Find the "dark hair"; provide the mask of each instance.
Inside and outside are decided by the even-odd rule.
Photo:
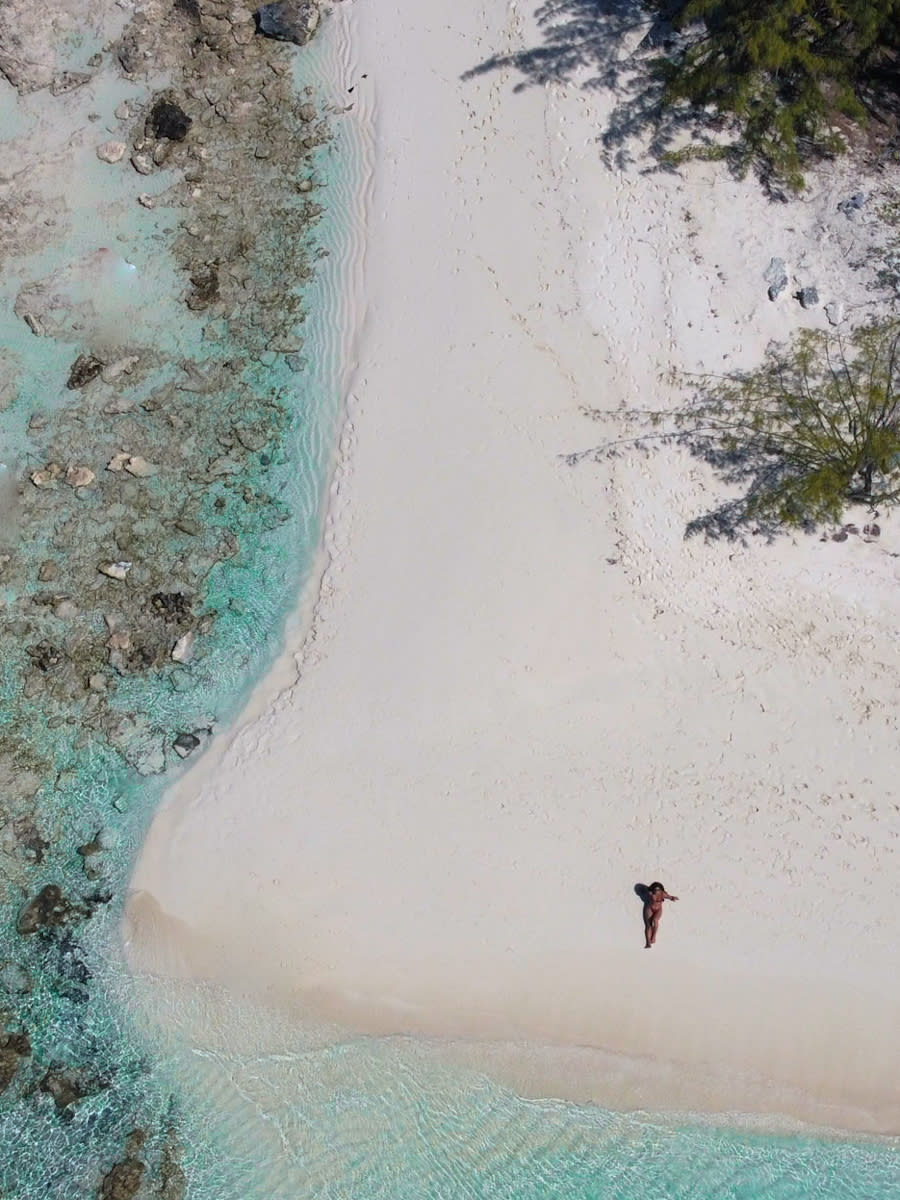
[[[649,885],[649,891],[652,893],[658,891],[665,891],[664,885],[660,881],[655,881]]]

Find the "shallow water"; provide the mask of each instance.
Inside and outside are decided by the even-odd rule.
[[[618,1112],[551,1099],[524,1099],[482,1072],[452,1061],[453,1046],[425,1039],[352,1037],[327,1029],[296,1029],[275,1014],[201,984],[156,984],[120,978],[122,1004],[149,1033],[184,1102],[185,1129],[204,1132],[189,1139],[194,1195],[227,1200],[297,1200],[307,1197],[363,1200],[424,1197],[446,1200],[569,1198],[573,1200],[863,1200],[887,1200],[900,1194],[900,1143],[895,1139],[856,1140],[777,1131],[778,1120],[731,1116],[716,1119]]]
[[[186,215],[165,198],[152,213],[134,203],[133,178],[88,156],[82,180],[85,197],[103,196],[104,208],[77,200],[60,215],[63,235],[3,272],[0,336],[16,395],[2,415],[3,455],[8,462],[0,498],[4,545],[14,551],[0,578],[5,621],[0,673],[0,747],[18,783],[32,779],[31,796],[11,791],[0,800],[3,902],[0,936],[0,1013],[12,1042],[0,1038],[0,1196],[92,1196],[135,1128],[146,1138],[137,1151],[148,1166],[144,1188],[169,1198],[157,1166],[180,1151],[178,1084],[155,1067],[152,1049],[108,987],[104,960],[114,944],[131,862],[162,789],[161,770],[181,767],[171,741],[179,729],[205,736],[233,717],[279,650],[285,622],[314,564],[342,394],[344,281],[360,248],[344,209],[360,190],[348,176],[357,163],[338,130],[314,155],[315,195],[331,205],[304,247],[279,244],[278,220],[260,232],[254,269],[271,277],[274,263],[287,273],[326,244],[331,258],[305,294],[304,348],[296,354],[254,354],[246,338],[231,346],[224,321],[186,311],[171,242]],[[120,558],[123,536],[135,545],[129,583],[150,592],[160,563],[167,563],[166,591],[194,593],[201,616],[197,652],[188,666],[170,662],[171,630],[163,634],[162,657],[149,671],[106,668],[104,614],[115,613],[126,593],[97,574],[96,561]],[[76,354],[107,347],[111,356],[138,347],[144,359],[125,391],[127,412],[107,415],[108,391],[67,391],[63,383]],[[65,919],[24,935],[15,928],[25,901],[49,884],[93,912],[89,922]],[[52,458],[90,465],[98,479],[92,486],[33,488],[27,477]],[[97,736],[86,719],[97,712],[82,662],[99,645],[108,685],[109,737]],[[203,370],[231,353],[239,365],[213,390],[178,390],[185,359]],[[104,474],[105,463],[122,443],[162,468],[150,478]],[[34,336],[13,305],[33,281],[35,299],[54,298],[41,312],[46,336]],[[78,582],[79,611],[62,615],[56,602]],[[198,531],[188,536],[172,523],[187,501]],[[105,114],[122,98],[122,88],[90,97]],[[18,111],[9,136],[30,131],[31,118]],[[174,181],[163,170],[147,182],[151,193]],[[323,69],[308,56],[304,86]],[[29,666],[29,655],[43,634],[38,670]],[[220,537],[235,538],[238,552],[221,553]],[[100,851],[76,854],[99,834]],[[56,568],[50,584],[39,583],[47,563]],[[310,173],[298,151],[297,177]],[[223,470],[203,471],[214,457]],[[206,1137],[197,1132],[199,1162]]]

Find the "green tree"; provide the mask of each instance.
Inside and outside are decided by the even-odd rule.
[[[744,170],[754,160],[794,188],[802,186],[801,165],[815,154],[834,154],[845,148],[842,137],[831,129],[838,114],[860,124],[882,97],[897,96],[897,56],[900,49],[900,0],[683,0],[675,5],[673,23],[688,35],[680,50],[657,61],[668,105],[712,109],[720,115],[737,120],[738,135],[731,148],[737,162]],[[654,7],[672,9],[660,0],[650,0]]]
[[[695,376],[696,393],[690,403],[672,412],[636,410],[591,415],[626,419],[643,428],[637,435],[568,458],[601,457],[628,447],[646,448],[652,441],[677,442],[712,464],[727,483],[740,486],[741,495],[691,522],[687,531],[730,536],[747,526],[771,530],[785,526],[807,528],[840,520],[848,503],[862,503],[871,508],[888,507],[900,500],[900,322],[891,321],[862,326],[846,336],[822,331],[802,331],[786,349],[771,348],[763,365],[755,371],[725,376]]]

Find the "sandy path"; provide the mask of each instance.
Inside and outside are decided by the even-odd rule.
[[[360,350],[326,541],[330,559],[309,642],[288,647],[301,677],[276,697],[270,681],[241,725],[179,783],[153,826],[135,875],[128,931],[131,960],[150,969],[207,976],[366,1028],[423,1030],[589,1046],[683,1064],[676,1074],[647,1066],[642,1101],[785,1111],[846,1125],[900,1129],[895,1085],[900,1047],[883,1033],[900,1019],[891,913],[879,895],[896,870],[896,581],[900,534],[886,521],[879,542],[802,540],[745,547],[683,542],[684,523],[710,500],[711,477],[675,452],[569,468],[561,457],[607,436],[581,409],[667,400],[660,371],[755,361],[768,340],[808,317],[791,301],[769,305],[760,273],[777,252],[830,288],[852,294],[837,187],[790,208],[768,208],[755,189],[699,169],[685,179],[608,171],[595,144],[608,99],[573,87],[514,93],[507,73],[460,79],[478,61],[536,36],[514,7],[468,0],[447,17],[409,0],[358,0],[354,13],[356,116],[375,130],[377,156]],[[684,899],[667,909],[659,946],[644,953],[634,883],[658,876]],[[610,1077],[566,1065],[551,1086],[612,1101]]]

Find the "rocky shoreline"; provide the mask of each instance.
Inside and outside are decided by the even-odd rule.
[[[48,1185],[109,1200],[148,1195],[173,1200],[185,1192],[173,1098],[151,1102],[150,1067],[121,1038],[98,1036],[94,925],[114,918],[129,864],[113,851],[134,776],[153,776],[196,751],[212,732],[214,717],[199,708],[194,694],[223,613],[240,620],[240,603],[228,590],[229,573],[246,567],[246,549],[292,518],[272,482],[274,471],[290,469],[285,439],[294,419],[283,373],[303,378],[302,288],[316,266],[308,233],[320,215],[315,157],[330,135],[314,96],[294,88],[294,54],[319,24],[318,8],[308,2],[252,8],[209,0],[152,1],[134,13],[119,37],[90,58],[87,70],[59,69],[51,40],[76,20],[64,5],[23,38],[14,31],[29,24],[17,8],[5,10],[0,37],[0,69],[23,96],[43,88],[62,103],[103,73],[142,85],[143,100],[119,102],[114,114],[120,133],[96,143],[95,156],[108,172],[126,173],[135,206],[178,216],[159,252],[171,257],[184,323],[202,352],[174,355],[138,320],[123,338],[92,319],[97,280],[132,264],[109,248],[22,284],[13,311],[32,336],[70,351],[54,397],[33,405],[13,349],[4,351],[4,407],[24,425],[23,452],[8,473],[2,553],[4,717],[0,726],[0,855],[4,881],[4,929],[0,958],[0,1125],[4,1133],[0,1195]],[[2,254],[13,268],[49,238],[25,172],[5,185]],[[77,1141],[77,1150],[61,1162],[49,1158]]]

